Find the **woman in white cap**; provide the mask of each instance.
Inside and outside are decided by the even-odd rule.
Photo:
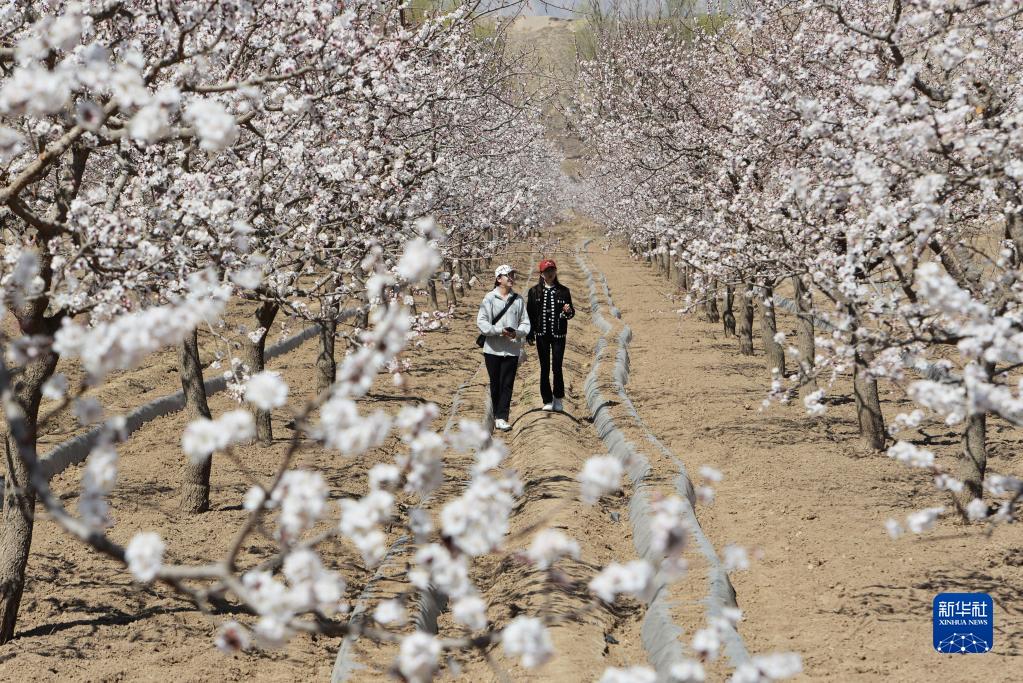
[[[489,378],[495,428],[505,431],[512,429],[508,420],[515,378],[523,341],[530,332],[530,324],[523,299],[513,291],[516,271],[512,266],[505,264],[495,269],[495,288],[486,294],[480,306],[477,318],[477,325],[484,339],[483,350]]]

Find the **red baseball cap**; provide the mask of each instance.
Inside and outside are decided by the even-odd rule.
[[[538,266],[538,271],[542,272],[549,268],[557,268],[557,263],[553,260],[545,259],[541,260]]]

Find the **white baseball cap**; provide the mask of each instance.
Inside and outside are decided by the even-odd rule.
[[[502,264],[496,268],[495,273],[495,278],[516,272],[518,271],[510,265],[506,264]]]

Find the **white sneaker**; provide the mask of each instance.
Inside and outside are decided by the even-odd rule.
[[[503,419],[495,419],[495,428],[502,431],[508,431],[511,429],[511,425],[507,421]]]
[[[552,403],[547,403],[543,405],[542,410],[546,411],[550,411],[554,410],[554,404]]]
[[[563,404],[562,399],[555,398],[553,402],[553,406],[552,407],[553,411],[559,412],[563,412]]]

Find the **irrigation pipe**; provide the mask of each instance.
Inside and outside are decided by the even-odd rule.
[[[102,425],[62,443],[40,458],[40,465],[49,480],[64,471],[69,467],[85,460],[95,445],[103,429]],[[129,412],[125,417],[125,431],[130,435],[149,422],[184,408],[186,403],[183,390],[172,394],[157,398]],[[266,358],[270,359],[289,352],[317,334],[319,327],[312,325],[272,346],[266,350]],[[218,393],[226,388],[226,378],[222,376],[204,380],[207,395]]]
[[[599,369],[608,345],[607,337],[613,328],[601,313],[593,273],[581,255],[577,254],[577,261],[586,278],[594,323],[604,335],[597,342],[594,364],[584,383],[587,403],[593,418],[593,424],[609,452],[624,463],[635,490],[629,505],[635,546],[639,555],[656,566],[663,559],[651,548],[651,488],[645,480],[650,471],[650,463],[623,434],[606,407],[607,401],[600,391]],[[723,617],[725,608],[736,608],[735,591],[712,545],[700,526],[693,507],[695,499],[693,486],[683,463],[655,437],[639,416],[625,388],[629,373],[628,346],[632,338],[631,328],[624,324],[616,339],[618,347],[612,372],[613,383],[623,404],[646,436],[679,469],[674,488],[683,500],[684,518],[708,567],[709,589],[703,601],[707,618]],[[661,679],[667,679],[670,668],[684,658],[680,637],[684,631],[671,620],[666,581],[661,578],[654,597],[649,606],[641,630],[641,638],[649,660]],[[740,635],[733,627],[722,632],[725,652],[734,668],[750,662],[750,656]],[[600,274],[611,314],[620,320],[621,314],[612,302],[606,278]],[[581,252],[585,253],[591,239],[582,243]]]
[[[363,618],[381,580],[400,574],[405,568],[404,551],[414,540],[408,535],[402,535],[392,543],[374,574],[360,593],[355,603],[349,621],[350,625]],[[437,619],[446,605],[446,599],[442,594],[432,589],[417,592],[416,604],[411,618],[417,630],[435,634],[438,632]],[[337,654],[331,676],[331,683],[346,683],[357,672],[366,668],[356,660],[354,644],[358,637],[350,636],[343,639]],[[467,379],[458,386],[453,396],[443,434],[447,435],[453,427],[462,403],[462,393],[473,382],[483,365],[482,361]],[[428,498],[420,502],[418,509],[428,502]]]

